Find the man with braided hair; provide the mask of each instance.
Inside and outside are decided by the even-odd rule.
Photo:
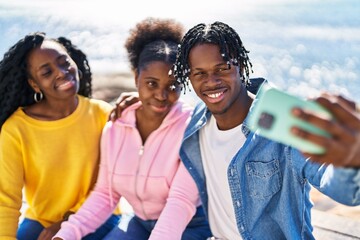
[[[356,205],[360,203],[359,193],[355,194],[358,186],[351,181],[355,171],[340,179],[333,178],[332,175],[346,170],[323,165],[309,161],[298,150],[262,137],[250,131],[247,125],[247,118],[255,96],[247,90],[251,85],[249,74],[252,66],[247,51],[235,30],[223,22],[215,22],[209,25],[199,24],[188,30],[179,46],[174,74],[178,81],[186,88],[190,82],[197,95],[202,101],[196,106],[190,122],[186,129],[180,151],[181,159],[195,181],[199,190],[204,209],[208,217],[212,232],[217,239],[313,239],[310,210],[312,206],[309,196],[310,184],[336,201],[349,205]]]
[[[99,145],[102,129],[106,122],[112,106],[106,102],[89,98],[91,94],[91,71],[85,54],[64,37],[53,39],[47,38],[44,33],[37,32],[26,35],[7,51],[0,63],[0,177],[0,239],[16,239],[23,240],[50,239],[58,230],[62,221],[72,212],[76,212],[85,200],[93,186],[97,176],[100,152]],[[85,239],[100,239],[108,233],[117,223],[120,217],[113,215],[93,234],[88,235]],[[25,209],[24,220],[18,225],[22,203],[22,191],[28,207]]]

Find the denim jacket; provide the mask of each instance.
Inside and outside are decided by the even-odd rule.
[[[331,164],[327,167],[305,159],[301,153],[295,149],[262,137],[246,128],[246,118],[241,129],[246,137],[246,141],[233,158],[229,165],[227,173],[238,230],[243,239],[313,239],[310,211],[313,205],[309,198],[310,184],[326,195],[341,203],[348,205],[360,205],[360,172],[352,169],[334,168]],[[205,213],[208,214],[208,200],[206,183],[200,150],[199,137],[199,130],[204,126],[211,116],[211,112],[207,109],[204,103],[200,103],[196,106],[191,120],[185,132],[180,152],[181,159],[196,182],[204,208]]]

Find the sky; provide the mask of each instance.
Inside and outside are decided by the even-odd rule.
[[[187,30],[199,23],[211,23],[215,21],[222,21],[233,27],[239,34],[246,48],[250,51],[249,56],[253,65],[252,77],[264,77],[282,89],[294,94],[306,97],[313,97],[323,90],[338,93],[360,102],[360,2],[356,0],[301,0],[295,1],[287,0],[226,0],[222,1],[204,0],[183,0],[179,1],[159,0],[122,1],[104,0],[10,0],[0,0],[0,57],[20,39],[30,32],[41,31],[52,37],[64,36],[68,38],[86,53],[94,73],[115,73],[129,71],[125,50],[123,46],[129,31],[138,22],[147,17],[173,18],[183,23]]]

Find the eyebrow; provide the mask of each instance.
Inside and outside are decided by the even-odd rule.
[[[152,76],[149,76],[144,78],[145,80],[149,80],[160,81],[160,79]]]
[[[46,68],[49,64],[50,63],[46,63],[38,67],[38,69],[36,69],[37,72],[44,68]]]
[[[224,62],[223,63],[219,63],[215,65],[214,64],[214,68],[223,66],[227,65],[226,66],[228,65]],[[190,70],[203,70],[203,68],[190,68]]]
[[[44,63],[46,64],[40,65],[38,69],[35,70],[38,71],[39,71],[44,68],[49,66],[51,64],[48,63]],[[59,60],[63,58],[67,58],[68,57],[64,54],[61,55],[56,58],[56,60]]]

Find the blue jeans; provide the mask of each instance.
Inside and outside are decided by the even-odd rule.
[[[44,228],[38,221],[32,220],[27,218],[26,217],[20,225],[17,234],[17,240],[37,240],[38,237]],[[93,233],[88,235],[81,239],[86,240],[97,240],[101,239],[105,236],[115,227],[116,227],[120,219],[120,216],[114,215],[112,215],[108,220]]]
[[[143,220],[135,215],[129,215],[127,216],[123,215],[118,227],[114,228],[103,240],[113,240],[117,239],[126,240],[146,240],[150,237],[151,232],[155,226],[157,220]],[[202,207],[198,207],[196,212],[194,216],[184,231],[182,236],[182,240],[197,240],[206,239],[212,236],[209,225],[207,221]]]

